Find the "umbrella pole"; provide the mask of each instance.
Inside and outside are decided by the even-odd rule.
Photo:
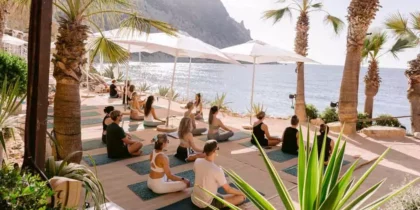
[[[88,98],[90,93],[89,85],[89,81],[90,65],[90,54],[88,49],[87,54],[87,58],[88,56],[87,61],[87,80],[86,78],[87,86],[87,92],[88,90],[87,94]]]
[[[126,112],[127,108],[128,100],[127,102],[128,96],[128,86],[127,88],[128,84],[128,78],[129,62],[131,57],[130,50],[130,46],[132,45],[128,44],[128,48],[129,56],[128,60],[126,64],[126,74],[125,87],[125,91],[123,91],[123,95],[125,103],[124,104],[124,109]]]
[[[171,103],[174,91],[173,92],[173,87],[174,83],[175,75],[176,68],[178,56],[178,52],[176,52],[174,63],[172,78],[170,92],[169,91],[170,96],[168,104],[167,116],[166,127],[170,126],[169,125],[169,119]]]
[[[256,57],[254,57],[253,60],[253,69],[252,84],[251,96],[250,117],[250,125],[252,125],[252,118],[253,112],[252,114],[253,104],[254,89],[255,75],[255,69]]]
[[[187,89],[187,101],[189,99],[189,95],[190,85],[190,75],[192,58],[190,57],[189,67],[188,74]]]
[[[140,80],[141,78],[141,52],[139,52],[139,70]],[[142,93],[141,89],[140,88],[140,98]]]

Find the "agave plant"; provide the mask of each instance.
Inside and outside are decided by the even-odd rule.
[[[63,160],[61,161],[56,161],[54,157],[52,156],[47,159],[45,167],[45,174],[49,179],[55,176],[65,177],[76,180],[82,182],[84,187],[86,191],[85,196],[85,201],[92,199],[94,203],[96,209],[101,209],[100,205],[106,202],[105,192],[101,183],[96,175],[96,173],[92,172],[89,168],[83,165],[74,163],[69,163],[70,158],[78,153],[83,153],[79,151],[77,151],[72,153]]]
[[[152,86],[148,84],[145,82],[143,83],[141,83],[139,88],[141,92],[145,92],[150,91],[151,87]]]
[[[168,93],[170,88],[168,87],[162,86],[158,86],[158,95],[163,97],[167,97],[166,96]]]
[[[225,111],[229,109],[228,104],[231,102],[227,102],[225,101],[226,99],[227,94],[225,93],[221,93],[223,94],[219,96],[218,92],[216,95],[216,96],[213,101],[210,102],[211,107],[212,106],[216,106],[220,108],[218,109]]]
[[[266,109],[262,103],[261,104],[259,103],[254,103],[251,108],[252,109],[248,109],[248,113],[252,116],[254,116],[263,111],[266,112],[267,109]]]
[[[110,79],[114,79],[119,82],[123,81],[125,76],[124,76],[123,72],[122,72],[118,70],[118,74],[116,75],[115,76],[114,70],[117,66],[116,65],[112,65],[107,68],[106,68],[102,74],[102,76],[110,78]]]
[[[320,157],[318,157],[317,138],[315,134],[312,146],[310,149],[309,130],[308,128],[306,145],[304,143],[302,129],[299,130],[299,145],[305,145],[299,148],[298,165],[298,196],[300,209],[311,210],[339,210],[362,209],[375,209],[406,189],[420,179],[418,177],[406,185],[362,207],[363,203],[377,191],[380,186],[384,183],[384,179],[380,181],[358,196],[354,197],[355,193],[360,187],[379,163],[383,159],[390,149],[389,147],[356,182],[353,176],[358,160],[356,160],[342,176],[340,176],[344,157],[344,153],[346,146],[346,141],[342,142],[341,134],[339,136],[328,165],[324,171],[324,162],[318,160],[324,160],[325,142],[325,138],[321,150]],[[267,210],[276,209],[271,203],[233,171],[224,169],[225,173],[233,180],[233,182],[257,208]],[[269,158],[257,140],[257,146],[280,197],[284,205],[287,210],[292,210],[296,209],[292,201],[291,196]],[[214,198],[222,202],[232,209],[240,209],[215,195],[203,188],[208,193],[213,195]],[[211,209],[218,209],[212,206]]]
[[[1,149],[5,151],[5,144],[4,133],[5,129],[9,129],[12,133],[12,137],[14,137],[13,128],[18,127],[18,121],[20,117],[18,116],[13,116],[13,114],[26,97],[26,94],[22,95],[19,94],[19,89],[20,83],[19,79],[13,84],[9,84],[6,77],[3,82],[0,94],[0,142],[3,149]],[[1,161],[1,155],[0,157],[0,163]]]

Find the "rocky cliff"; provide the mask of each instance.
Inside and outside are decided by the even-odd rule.
[[[250,31],[244,27],[243,22],[239,23],[230,17],[222,2],[219,0],[137,0],[136,2],[140,10],[141,14],[147,17],[163,21],[169,23],[178,29],[186,32],[192,36],[197,38],[207,43],[217,47],[222,48],[242,43],[251,40]],[[145,61],[149,60],[150,61],[171,61],[171,59],[167,60],[166,56],[152,56],[152,57],[145,55]]]

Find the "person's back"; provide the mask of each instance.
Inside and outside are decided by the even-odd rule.
[[[286,128],[286,129],[283,134],[282,151],[286,153],[294,154],[298,154],[298,129],[296,128],[299,122],[299,121],[296,115],[291,118],[291,125],[293,126]]]
[[[327,125],[323,124],[320,127],[320,135],[317,136],[318,154],[318,158],[320,157],[322,148],[322,145],[324,141],[324,137],[326,137],[324,158],[324,162],[328,162],[329,161],[329,157],[332,151],[332,145],[334,145],[334,142],[328,136],[329,131],[329,127]]]
[[[110,96],[112,97],[116,97],[118,95],[117,88],[115,84],[115,80],[113,80],[112,84],[110,86]]]
[[[263,122],[262,122],[253,127],[253,136],[255,136],[256,140],[263,146],[267,146],[267,141],[265,137],[265,133],[262,129],[261,127],[263,124]],[[255,140],[254,137],[251,137],[251,143],[255,144]]]
[[[124,144],[122,140],[122,139],[126,137],[124,130],[117,124],[115,123],[111,123],[111,124],[107,126],[107,133],[106,137],[107,141],[107,149],[108,157],[111,158],[123,158],[131,155],[127,152],[127,148]]]
[[[213,197],[201,189],[199,186],[212,192],[217,192],[218,187],[222,186],[227,183],[223,170],[218,166],[212,162],[208,161],[204,158],[199,158],[195,160],[194,166],[195,178],[195,183],[191,197],[193,203],[197,206],[201,208],[205,208],[207,206],[198,200],[197,201],[197,197],[206,202],[210,204],[213,199]]]

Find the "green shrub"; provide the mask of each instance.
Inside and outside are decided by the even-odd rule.
[[[315,119],[319,117],[318,109],[313,105],[311,104],[307,104],[306,107],[306,113],[309,120]]]
[[[216,96],[212,102],[210,102],[210,105],[213,106],[217,106],[221,111],[225,111],[229,110],[228,104],[231,102],[225,102],[227,94],[225,93],[221,93],[223,94],[219,96],[217,92]]]
[[[392,117],[391,115],[383,114],[384,115],[379,115],[378,118],[389,118],[387,119],[377,120],[376,123],[376,125],[381,126],[398,127],[401,127],[401,124],[398,119],[394,118],[390,118]]]
[[[146,92],[150,90],[151,89],[151,85],[150,85],[145,82],[143,83],[141,83],[139,87],[139,90],[142,92]]]
[[[3,164],[0,173],[0,209],[5,210],[15,210],[38,209],[47,209],[48,199],[55,193],[48,187],[46,182],[41,180],[39,176],[36,176],[26,172],[21,173],[20,169],[16,169],[9,165]]]
[[[19,94],[21,95],[25,93],[26,93],[27,87],[27,63],[21,58],[17,56],[11,55],[5,52],[1,51],[0,52],[0,81],[4,81],[7,76],[7,81],[12,84],[16,82],[18,80],[20,81],[19,88]]]
[[[262,103],[261,104],[259,103],[254,103],[251,110],[249,109],[248,108],[248,113],[253,116],[255,116],[259,113],[263,111],[266,112],[267,109],[266,109]]]
[[[298,195],[296,205],[277,170],[258,141],[256,141],[256,145],[260,153],[274,186],[285,209],[290,210],[300,209],[311,210],[372,209],[376,209],[391,199],[405,190],[420,179],[416,178],[412,181],[396,190],[376,200],[370,201],[366,205],[364,202],[373,196],[385,181],[384,179],[371,186],[365,191],[359,193],[360,188],[367,188],[360,186],[364,185],[366,180],[379,163],[384,159],[390,148],[387,149],[363,174],[358,176],[359,178],[355,180],[354,173],[360,160],[355,160],[348,168],[346,172],[342,171],[342,165],[347,142],[343,140],[341,134],[338,138],[331,155],[327,167],[323,163],[324,157],[325,143],[321,148],[318,148],[317,137],[311,143],[311,139],[307,139],[305,146],[304,136],[310,136],[309,129],[307,135],[304,135],[301,128],[299,134],[299,150],[297,160],[297,187],[296,191]],[[262,195],[232,170],[223,169],[228,176],[243,194],[255,205],[255,209],[261,209],[274,210],[276,208],[272,202]],[[198,186],[203,190],[228,207],[236,210],[240,209],[202,187]],[[318,149],[322,156],[318,157]],[[211,205],[210,209],[215,209]]]
[[[359,130],[363,130],[361,129],[366,128],[372,125],[371,121],[367,122],[362,122],[358,121],[356,125],[356,129]],[[370,119],[369,118],[369,117],[367,113],[358,113],[358,120]]]
[[[326,123],[329,123],[339,121],[339,119],[338,114],[335,108],[333,108],[327,107],[321,115],[321,119]]]

